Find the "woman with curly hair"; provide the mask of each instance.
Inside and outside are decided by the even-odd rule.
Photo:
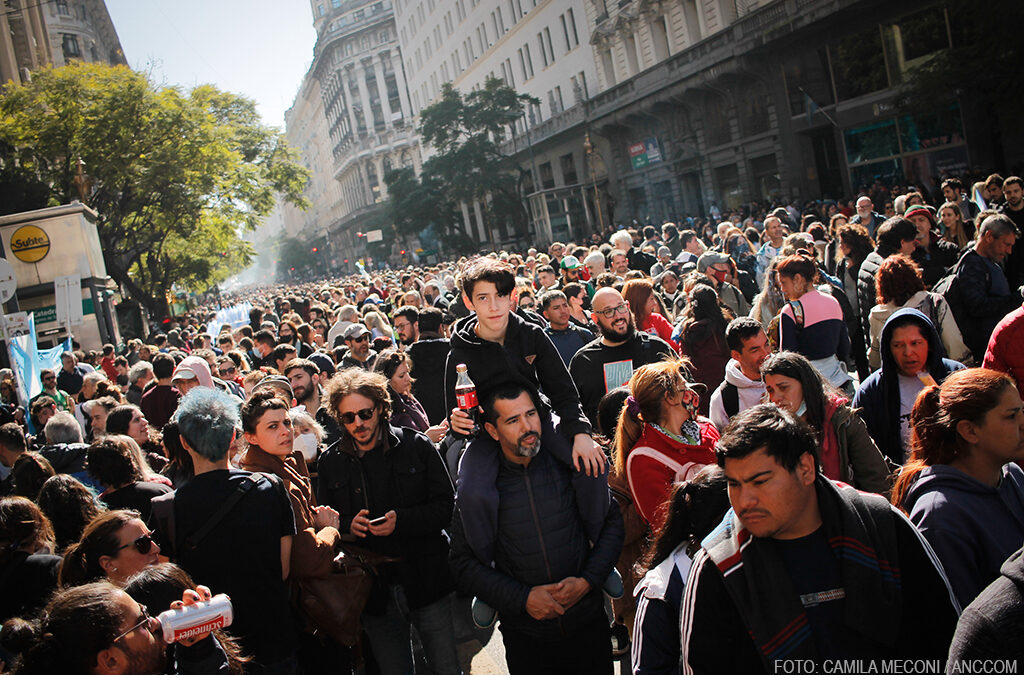
[[[673,327],[661,312],[663,311],[654,291],[652,282],[648,279],[630,279],[623,286],[622,295],[628,304],[638,330],[651,334],[657,335],[670,344],[676,352],[680,353],[680,346],[672,337]]]
[[[940,337],[948,358],[963,363],[971,360],[971,353],[964,343],[958,326],[943,296],[926,290],[921,270],[913,260],[906,256],[899,254],[887,257],[880,266],[876,279],[876,304],[869,312],[870,330],[870,344],[868,359],[872,370],[881,366],[880,337],[885,323],[894,312],[905,307],[917,309],[930,319]]]
[[[104,511],[104,507],[98,503],[92,492],[83,484],[72,476],[65,474],[58,474],[46,480],[41,489],[36,501],[53,525],[56,542],[55,551],[62,552],[68,547],[79,540],[87,524]]]

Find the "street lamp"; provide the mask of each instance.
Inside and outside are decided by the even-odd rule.
[[[603,210],[601,206],[598,187],[596,179],[596,174],[594,160],[593,158],[595,153],[594,148],[589,136],[589,130],[585,135],[583,147],[587,158],[594,190],[595,201],[595,205],[598,215],[600,231],[604,232],[603,215]]]

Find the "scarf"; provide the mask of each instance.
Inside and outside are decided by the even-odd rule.
[[[830,481],[819,474],[815,484],[824,531],[834,556],[839,560],[843,588],[847,591],[843,604],[844,623],[851,629],[844,635],[852,652],[869,655],[881,645],[892,647],[898,639],[902,612],[902,591],[896,533],[896,515],[883,497],[860,492],[847,485]],[[725,586],[764,661],[766,672],[775,672],[774,661],[782,659],[819,659],[808,618],[798,596],[789,583],[789,572],[772,548],[745,530],[731,508],[722,523],[702,543],[703,551],[719,569]]]
[[[831,421],[834,414],[838,408],[848,402],[846,398],[837,397],[827,399],[824,414],[824,419],[822,423],[822,432],[820,448],[820,458],[823,474],[831,480],[842,480],[840,456],[837,433]]]

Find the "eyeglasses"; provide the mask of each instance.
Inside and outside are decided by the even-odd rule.
[[[42,380],[44,382],[57,380],[55,376],[46,376],[48,377],[43,377]]]
[[[145,625],[148,629],[152,618],[149,614],[145,605],[139,604],[139,606],[141,613],[141,617],[140,621],[124,632],[113,639],[112,643],[115,643],[121,639],[129,635]]]
[[[218,371],[221,376],[230,376],[236,373],[236,367],[228,367],[230,368],[219,369]]]
[[[596,312],[609,320],[618,314],[627,314],[629,310],[628,304],[624,303],[619,304],[619,305],[601,310],[596,310]]]
[[[358,411],[354,413],[352,412],[344,412],[339,415],[341,422],[346,425],[352,424],[355,420],[357,415],[361,420],[366,421],[371,419],[375,411],[375,407],[370,407]]]
[[[354,342],[364,342],[364,341],[368,342],[369,340],[369,335],[364,334],[364,335],[360,336],[360,337],[348,338]]]
[[[140,554],[148,554],[152,548],[153,540],[151,534],[147,534],[141,536],[129,543],[119,547],[116,551],[120,551],[133,545]]]

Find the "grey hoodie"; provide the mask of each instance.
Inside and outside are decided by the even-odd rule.
[[[961,607],[966,606],[990,583],[998,577],[1001,564],[1024,542],[1024,471],[1014,462],[1003,466],[1003,473],[998,487],[991,487],[949,465],[933,465],[922,470],[908,491],[903,504],[912,521],[932,546],[944,568]]]
[[[714,392],[710,400],[709,417],[720,432],[728,425],[730,418],[726,411],[722,398],[724,386],[731,385],[735,386],[738,391],[739,407],[737,413],[761,403],[766,388],[763,380],[752,380],[744,375],[738,362],[734,359],[730,359],[725,369],[725,380]]]

